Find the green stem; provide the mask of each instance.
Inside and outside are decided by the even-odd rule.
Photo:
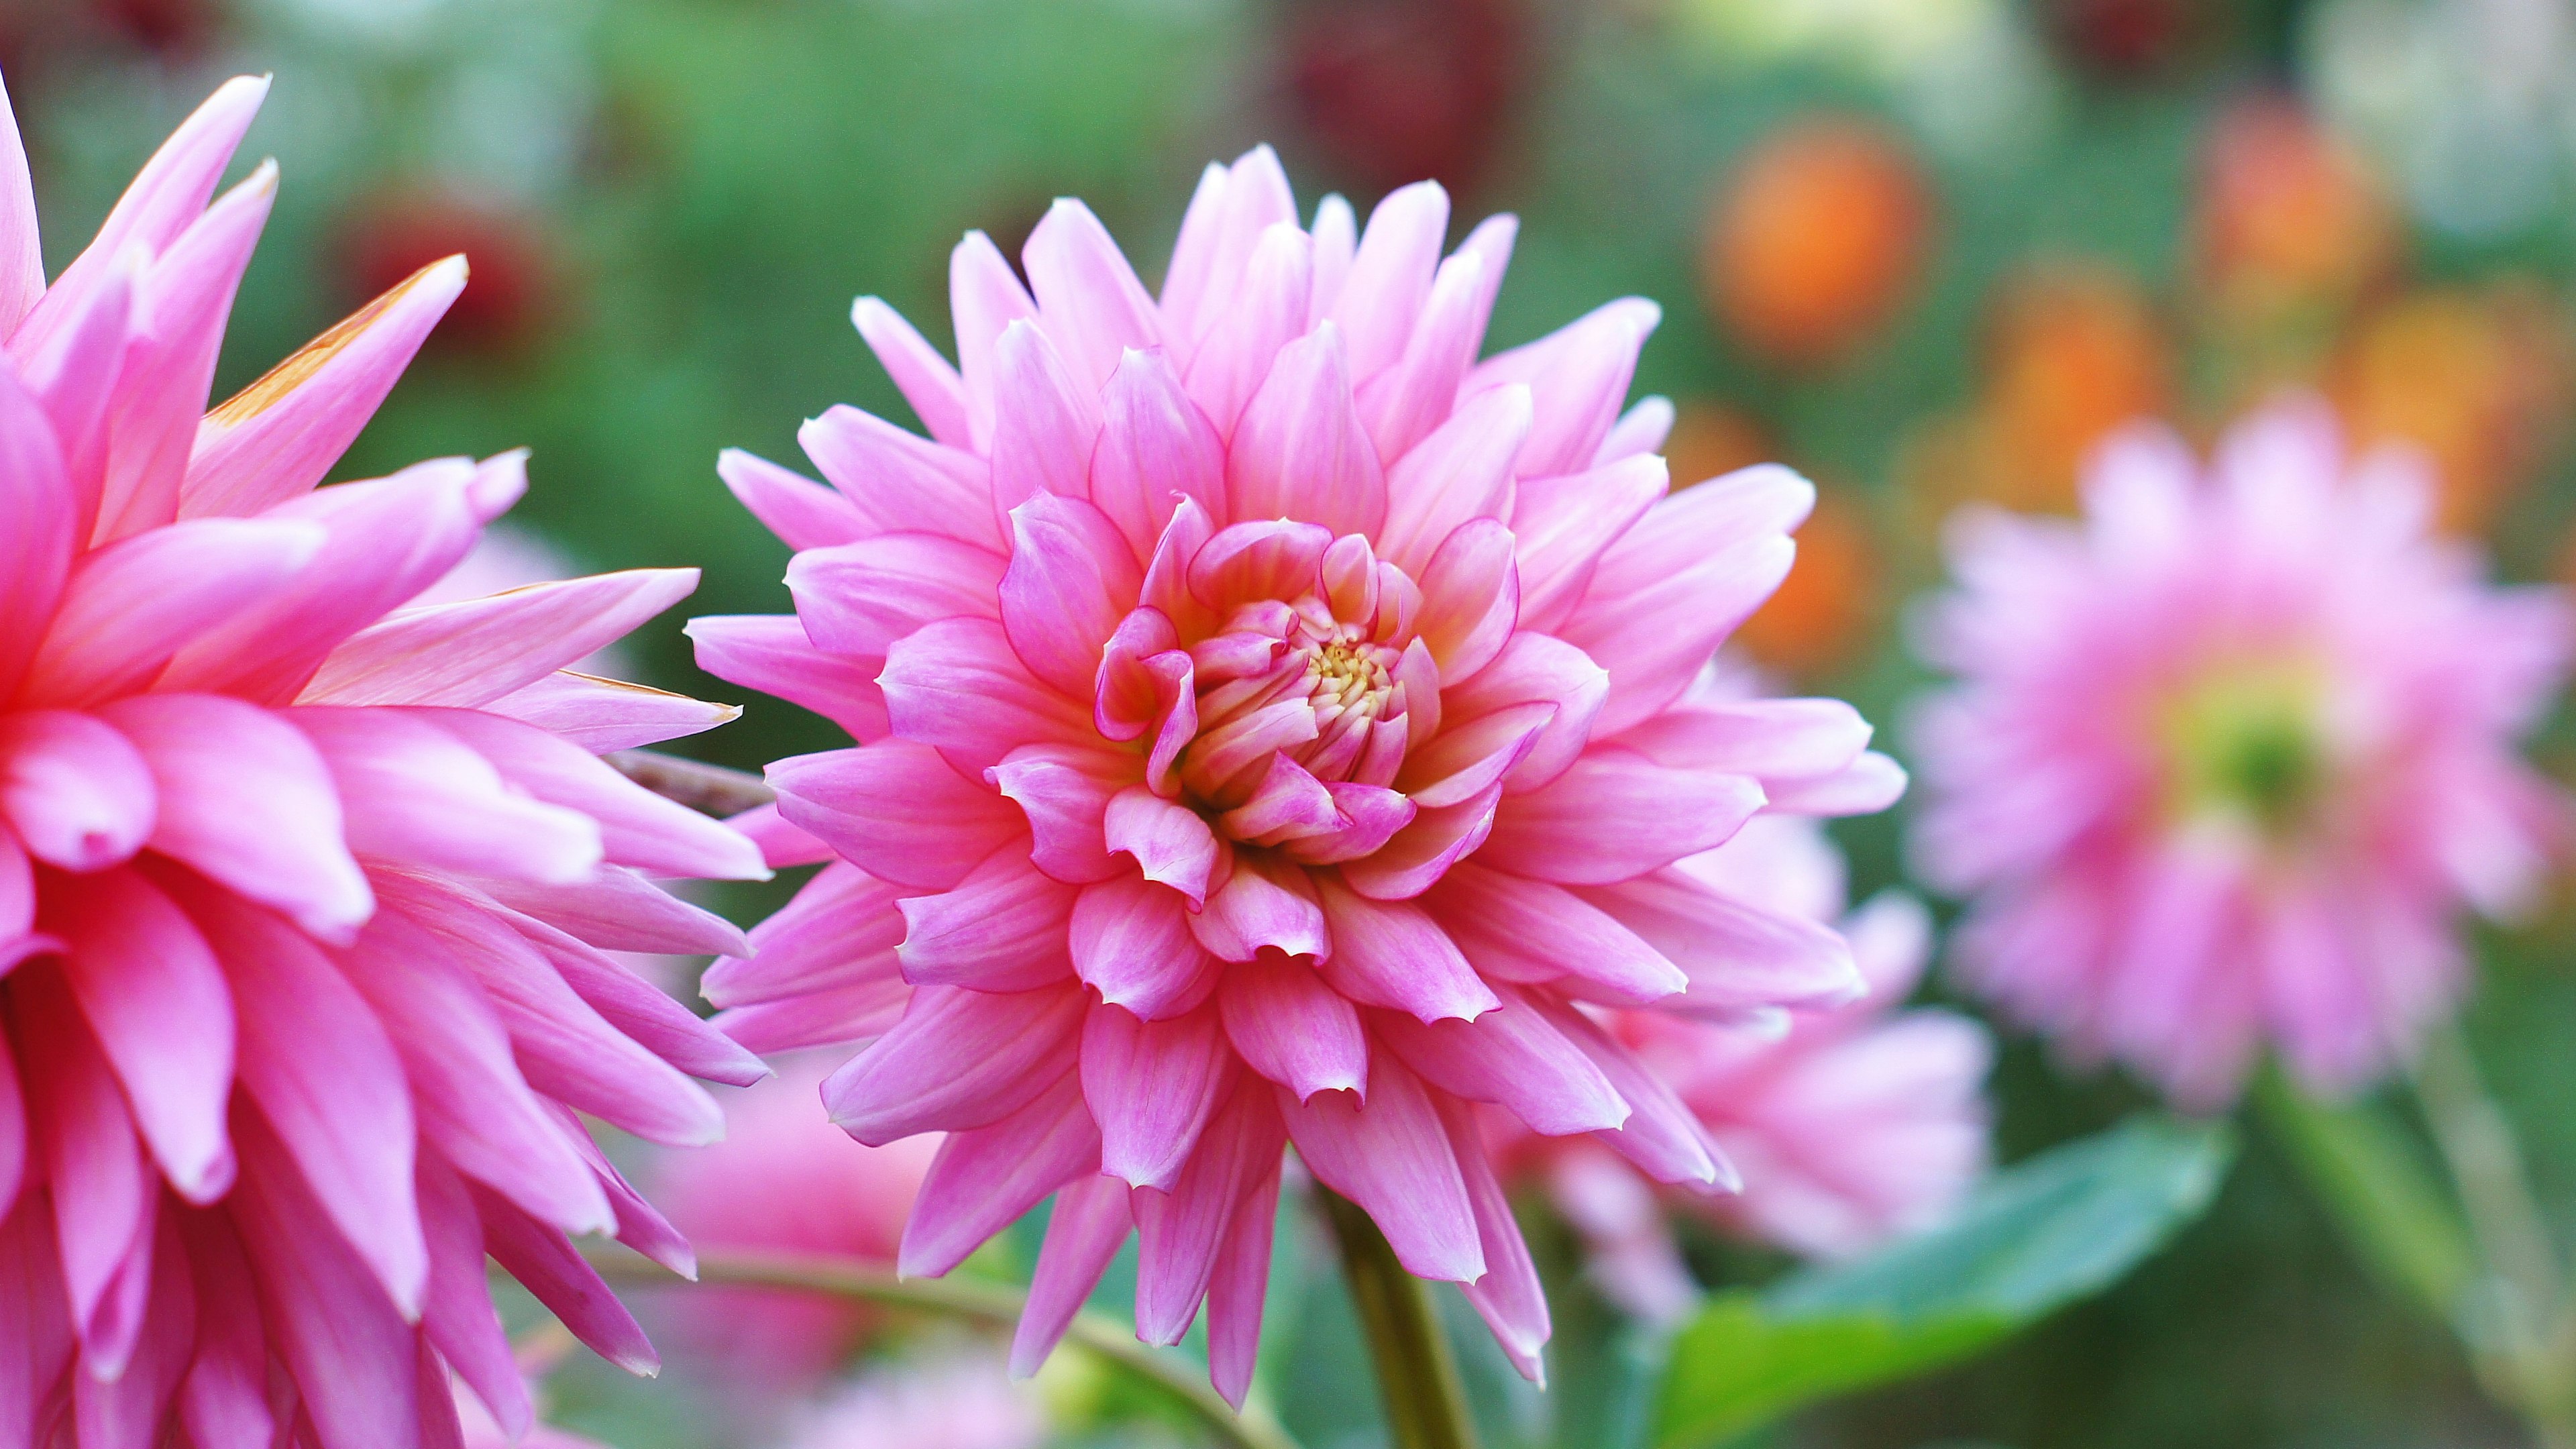
[[[812,1291],[955,1318],[1007,1332],[1017,1323],[1027,1295],[1013,1286],[965,1279],[903,1279],[881,1264],[836,1256],[719,1250],[700,1253],[699,1283]],[[1200,1367],[1183,1356],[1141,1343],[1117,1322],[1087,1310],[1075,1316],[1065,1340],[1155,1385],[1187,1406],[1219,1440],[1238,1449],[1299,1449],[1295,1442],[1268,1412],[1253,1404],[1238,1415],[1208,1383]],[[671,1275],[631,1254],[602,1252],[591,1255],[592,1265],[611,1281],[668,1286]]]
[[[1317,1187],[1339,1244],[1346,1282],[1368,1340],[1384,1405],[1392,1449],[1476,1449],[1476,1439],[1456,1361],[1424,1284],[1406,1271],[1368,1213],[1338,1195]]]
[[[2555,1449],[2576,1445],[2576,1387],[2568,1374],[2571,1329],[2558,1261],[2509,1124],[2484,1087],[2464,1037],[2454,1021],[2427,1033],[2412,1079],[2429,1128],[2454,1181],[2482,1270],[2480,1282],[2461,1307],[2460,1326],[2490,1390],[2521,1411],[2539,1441]]]

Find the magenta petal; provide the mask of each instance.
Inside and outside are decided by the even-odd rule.
[[[990,465],[958,443],[944,447],[855,408],[835,405],[799,429],[799,443],[811,461],[861,519],[866,536],[884,532],[922,532],[943,536],[1000,553],[1007,541],[990,499]]]
[[[1431,1085],[1460,1097],[1501,1105],[1534,1132],[1552,1137],[1619,1128],[1630,1114],[1626,1103],[1592,1060],[1528,1004],[1524,994],[1506,987],[1501,1006],[1470,1021],[1455,1019],[1426,1024],[1397,1011],[1372,1014],[1371,1027],[1377,1038]]]
[[[1012,649],[1000,623],[986,618],[952,618],[927,626],[894,644],[880,678],[893,728],[907,739],[942,748],[980,769],[996,764],[1012,745],[1038,740],[1082,741],[1094,735],[1089,707],[1037,680]]]
[[[1517,1370],[1532,1383],[1545,1387],[1543,1349],[1553,1330],[1543,1285],[1471,1113],[1455,1102],[1442,1104],[1442,1112],[1471,1202],[1488,1271],[1479,1280],[1463,1286],[1466,1298],[1478,1311]]]
[[[749,949],[711,964],[700,980],[701,993],[716,1006],[732,1006],[784,998],[860,979],[900,976],[895,951],[909,926],[897,903],[907,889],[878,880],[850,864],[836,861],[817,873],[788,904],[752,929]]]
[[[1460,804],[1418,813],[1411,823],[1396,832],[1376,854],[1342,864],[1343,880],[1362,896],[1387,901],[1411,899],[1430,889],[1456,861],[1482,846],[1492,830],[1502,798],[1502,787],[1497,785]]]
[[[323,527],[305,520],[204,519],[159,529],[84,554],[71,570],[52,621],[28,668],[21,696],[33,703],[80,706],[139,688],[191,640],[233,614],[278,596],[319,552],[328,537]]]
[[[830,843],[844,857],[877,877],[928,890],[949,890],[976,865],[1025,828],[1022,814],[998,793],[963,778],[934,751],[912,741],[889,739],[862,748],[795,757],[769,765],[767,779],[779,793],[781,812],[789,822]]]
[[[1534,1009],[1548,1016],[1565,1038],[1593,1059],[1631,1110],[1624,1127],[1596,1135],[1657,1181],[1734,1192],[1742,1183],[1699,1121],[1663,1081],[1638,1060],[1633,1052],[1572,1007],[1535,995],[1526,998]]]
[[[824,1081],[822,1097],[834,1123],[865,1144],[877,1146],[925,1131],[956,1131],[984,1126],[1018,1114],[1054,1084],[1058,1071],[1070,1074],[1084,1010],[1084,993],[1065,988],[1001,995],[947,987],[921,987],[900,1023]]]
[[[1203,905],[1218,855],[1217,839],[1205,821],[1195,810],[1164,798],[1148,786],[1130,784],[1110,799],[1103,816],[1103,840],[1108,851],[1130,854],[1146,879],[1168,886],[1186,895],[1194,908]]]
[[[958,616],[996,618],[995,594],[1007,561],[983,547],[932,533],[895,532],[832,547],[806,549],[792,558],[785,578],[806,633],[821,649],[849,658],[884,657],[894,643],[930,623]]]
[[[1024,992],[1055,984],[1074,973],[1066,934],[1077,890],[1036,870],[1025,853],[1008,847],[985,861],[948,892],[907,898],[898,903],[909,929],[898,951],[905,978],[917,985],[964,987],[983,992]]]
[[[181,1217],[178,1229],[194,1276],[198,1309],[195,1353],[179,1390],[176,1412],[196,1444],[272,1443],[276,1426],[268,1399],[271,1346],[257,1299],[257,1283],[229,1220],[214,1214],[194,1214]],[[0,1422],[8,1415],[5,1401],[0,1401]]]
[[[764,861],[774,869],[828,862],[835,858],[833,847],[783,818],[776,802],[725,818],[727,825],[755,842],[761,850]]]
[[[716,470],[730,492],[748,511],[793,551],[850,543],[873,532],[868,523],[844,497],[789,470],[737,448],[720,452]]]
[[[1046,331],[1062,341],[1068,356],[1095,389],[1108,382],[1126,350],[1153,347],[1161,342],[1157,309],[1103,225],[1079,199],[1059,198],[1030,234],[1022,255]]]
[[[134,697],[110,706],[102,713],[146,756],[159,798],[152,848],[261,903],[277,907],[323,939],[345,939],[374,909],[373,893],[346,844],[338,789],[322,756],[306,736],[270,712],[219,696],[170,694]]]
[[[1276,1152],[1270,1170],[1238,1200],[1223,1239],[1207,1293],[1206,1306],[1211,1380],[1226,1402],[1240,1410],[1250,1386],[1271,1266],[1281,1175]]]
[[[957,371],[903,318],[879,298],[865,295],[854,302],[851,320],[932,438],[953,448],[969,447],[964,384]]]
[[[1521,794],[1542,787],[1564,773],[1583,752],[1610,689],[1610,675],[1576,647],[1545,634],[1517,631],[1490,665],[1445,693],[1442,707],[1456,719],[1472,719],[1531,702],[1551,703],[1557,710],[1504,778],[1506,793]]]
[[[1036,305],[998,249],[982,231],[970,231],[951,252],[950,268],[951,309],[967,410],[968,445],[987,456],[993,447],[997,422],[995,345],[1007,327],[1018,320],[1036,317]]]
[[[1286,1138],[1268,1084],[1245,1076],[1207,1127],[1168,1190],[1139,1188],[1131,1199],[1140,1238],[1136,1323],[1139,1338],[1166,1345],[1180,1342],[1207,1291],[1240,1202],[1276,1172]]]
[[[192,1202],[208,1203],[230,1188],[235,1168],[224,1122],[234,1071],[234,997],[213,954],[194,926],[165,896],[129,870],[61,884],[64,977],[122,1085],[139,1131],[174,1188]]]
[[[1326,787],[1343,824],[1329,832],[1287,841],[1281,852],[1291,859],[1308,864],[1331,864],[1372,856],[1418,815],[1416,803],[1400,792],[1380,786],[1336,781]]]
[[[770,1074],[759,1059],[723,1035],[660,988],[620,962],[539,921],[496,907],[505,922],[538,949],[579,997],[619,1032],[690,1076],[736,1086],[747,1086]]]
[[[986,774],[989,780],[1027,815],[1033,839],[1029,857],[1037,868],[1058,880],[1077,885],[1105,879],[1124,868],[1111,857],[1103,820],[1113,797],[1123,789],[1142,790],[1132,783],[1138,765],[1133,756],[1074,745],[1038,744],[1019,747]]]
[[[1364,1100],[1368,1089],[1369,1048],[1356,1008],[1327,985],[1310,965],[1274,954],[1228,967],[1218,991],[1218,1004],[1229,1041],[1254,1071],[1287,1089],[1303,1102],[1319,1092],[1348,1091]]]
[[[1527,388],[1512,385],[1467,398],[1443,424],[1392,464],[1387,475],[1388,519],[1374,537],[1382,555],[1417,574],[1428,565],[1433,553],[1457,528],[1475,518],[1512,519],[1515,495],[1514,462],[1530,424],[1531,404]]]
[[[1168,1020],[1147,1021],[1121,1006],[1104,1003],[1091,1007],[1082,1032],[1080,1071],[1085,1099],[1102,1131],[1102,1171],[1133,1186],[1171,1190],[1233,1075],[1215,1005],[1207,1005]]]
[[[1033,674],[1072,696],[1094,695],[1104,647],[1135,605],[1142,572],[1115,524],[1099,509],[1083,499],[1039,494],[1011,509],[1012,555],[998,585],[1001,621],[1014,650]]]
[[[1512,876],[1474,860],[1459,862],[1424,899],[1427,907],[1481,973],[1508,981],[1536,984],[1562,980],[1571,994],[1617,1006],[1646,1006],[1685,991],[1691,978],[1620,920],[1559,885]]]
[[[129,1115],[111,1070],[57,972],[23,967],[11,986],[30,1124],[40,1149],[45,1185],[53,1203],[61,1271],[75,1330],[90,1361],[118,1364],[132,1351],[141,1305],[135,1292],[118,1293],[120,1271],[138,1240],[148,1247],[154,1192]]]
[[[157,818],[157,799],[150,768],[137,749],[111,726],[92,716],[64,711],[24,711],[0,719],[0,817],[5,817],[32,856],[69,871],[96,871],[130,858],[149,839]]]
[[[538,1223],[483,1189],[469,1186],[477,1201],[489,1255],[559,1319],[582,1343],[628,1373],[649,1376],[659,1372],[660,1359],[638,1324],[601,1277],[560,1231]]]
[[[1089,498],[1117,527],[1139,564],[1150,561],[1179,495],[1193,498],[1213,516],[1226,513],[1223,478],[1224,446],[1211,422],[1181,386],[1162,350],[1129,351],[1108,381],[1102,397],[1103,427],[1089,470]]]
[[[601,824],[588,815],[536,800],[510,784],[483,756],[419,711],[321,706],[286,711],[291,722],[323,754],[344,807],[349,850],[421,868],[562,883],[585,879],[604,861]],[[585,754],[582,763],[605,769]],[[757,853],[742,841],[744,857]],[[514,729],[530,728],[493,719]]]
[[[1373,1064],[1370,1095],[1364,1107],[1344,1093],[1323,1093],[1302,1105],[1283,1088],[1278,1104],[1300,1156],[1316,1178],[1369,1213],[1408,1272],[1424,1278],[1472,1283],[1488,1268],[1458,1161],[1431,1095],[1409,1070],[1382,1055]]]
[[[1605,746],[1590,750],[1548,787],[1504,799],[1483,857],[1486,863],[1516,874],[1572,885],[1604,885],[1634,878],[1726,841],[1765,801],[1759,785],[1749,778],[1715,771],[1669,769],[1632,752]]]
[[[10,369],[0,368],[0,516],[11,519],[11,528],[0,532],[0,622],[0,674],[0,692],[15,693],[22,671],[37,649],[40,622],[50,619],[72,564],[76,509],[59,444],[37,404]]]
[[[568,933],[580,941],[603,950],[687,955],[748,956],[752,948],[741,931],[723,918],[671,895],[630,870],[611,866],[585,881],[560,886],[497,880],[475,882],[478,889],[495,900]]]
[[[883,661],[848,661],[815,647],[800,620],[793,616],[757,615],[753,616],[704,616],[690,620],[685,632],[695,645],[698,666],[721,679],[770,694],[825,716],[863,742],[884,738],[889,729],[883,695],[876,678]],[[496,711],[526,716],[508,707],[517,694],[492,702]]]
[[[1223,965],[1198,942],[1179,894],[1145,879],[1127,876],[1084,887],[1069,921],[1069,945],[1077,973],[1103,1000],[1151,1021],[1178,1015],[1196,1007],[1225,973]]]
[[[526,1380],[521,1375],[491,1300],[486,1272],[482,1220],[469,1190],[453,1169],[430,1152],[419,1161],[417,1186],[432,1265],[421,1324],[425,1338],[505,1429],[525,1434],[534,1417]]]
[[[1010,1352],[1010,1372],[1015,1379],[1033,1376],[1048,1358],[1131,1231],[1128,1184],[1104,1174],[1077,1177],[1058,1190],[1030,1284],[1029,1295],[1014,1334]]]
[[[721,823],[643,788],[587,752],[541,729],[482,711],[442,709],[404,711],[458,739],[491,764],[507,783],[537,800],[582,814],[596,823],[607,862],[657,874],[712,879],[766,879],[769,873],[755,844]]]
[[[1257,852],[1237,851],[1228,878],[1210,893],[1203,909],[1187,917],[1192,931],[1208,950],[1226,961],[1251,961],[1262,948],[1323,959],[1334,949],[1307,873],[1292,865],[1271,862]]]
[[[1455,1018],[1469,1021],[1501,1004],[1442,929],[1418,906],[1408,902],[1379,902],[1357,894],[1326,874],[1315,879],[1334,948],[1330,957],[1319,964],[1319,975],[1340,994],[1360,1003],[1410,1012],[1425,1022]]]
[[[1386,520],[1386,483],[1378,455],[1357,412],[1339,330],[1329,322],[1282,349],[1269,374],[1244,410],[1228,455],[1228,493],[1235,520],[1294,517],[1323,525],[1330,535],[1372,532]]]
[[[1101,1142],[1069,1065],[1007,1117],[988,1126],[950,1133],[942,1142],[921,1187],[898,1252],[897,1270],[906,1277],[942,1275],[1048,1194],[1077,1177],[1096,1174]]]

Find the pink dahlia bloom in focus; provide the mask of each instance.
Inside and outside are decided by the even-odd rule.
[[[893,1264],[904,1225],[938,1141],[929,1135],[874,1148],[853,1141],[816,1111],[815,1095],[832,1061],[807,1052],[782,1060],[775,1076],[739,1093],[726,1094],[726,1140],[713,1147],[660,1154],[647,1185],[671,1222],[696,1246],[770,1254],[819,1255]],[[702,1368],[729,1393],[758,1398],[804,1388],[839,1367],[873,1318],[866,1308],[828,1296],[764,1290],[695,1288],[668,1296],[692,1365]]]
[[[1787,904],[1812,919],[1834,924],[1849,941],[1868,992],[1844,1005],[1757,1022],[1696,1022],[1652,1012],[1622,1013],[1615,1028],[1673,1087],[1744,1176],[1743,1191],[1733,1197],[1685,1201],[1721,1228],[1811,1257],[1842,1258],[1940,1223],[1973,1186],[1986,1167],[1990,1118],[1981,1091],[1993,1052],[1985,1029],[1960,1015],[1935,1009],[1899,1010],[1931,957],[1931,921],[1918,900],[1889,892],[1846,914],[1845,862],[1813,820],[1765,813],[1725,844],[1676,867],[1737,899]],[[1499,1135],[1514,1159],[1536,1174],[1587,1245],[1593,1279],[1620,1305],[1657,1322],[1677,1319],[1697,1295],[1663,1220],[1663,1200],[1632,1169],[1590,1142],[1543,1139],[1512,1130]]]
[[[2398,453],[2348,460],[2333,416],[2319,403],[2289,402],[2252,416],[2223,439],[2206,470],[2170,434],[2142,429],[2105,447],[2090,468],[2080,523],[1976,513],[1960,519],[1951,544],[1958,585],[1927,617],[1926,654],[1959,682],[1927,707],[1918,743],[1931,796],[1911,845],[1926,880],[1975,899],[1953,947],[1970,981],[2080,1054],[2121,1058],[2189,1106],[2229,1100],[2266,1044],[2311,1088],[2350,1090],[2405,1056],[2426,1020],[2448,1010],[2465,977],[2455,921],[2463,907],[2502,917],[2528,904],[2564,826],[2563,800],[2514,751],[2566,674],[2570,615],[2554,591],[2491,589],[2470,547],[2430,536],[2423,472]]]
[[[695,731],[728,717],[719,707],[557,671],[686,595],[691,571],[605,575],[424,608],[398,608],[450,569],[525,486],[521,458],[429,461],[385,479],[316,488],[464,280],[461,258],[424,270],[210,414],[203,412],[230,299],[275,193],[273,167],[208,201],[266,86],[242,79],[223,87],[151,160],[88,249],[46,286],[23,155],[0,107],[0,1027],[0,1445],[367,1449],[454,1443],[451,1368],[514,1435],[529,1427],[529,1403],[486,1290],[488,1254],[608,1357],[643,1369],[652,1352],[566,1236],[602,1230],[685,1272],[686,1247],[598,1154],[576,1110],[668,1143],[711,1140],[722,1114],[690,1075],[748,1081],[760,1064],[602,953],[747,949],[724,923],[663,895],[643,875],[757,876],[757,851],[738,835],[630,785],[592,752]]]
[[[1805,918],[1746,903],[1673,868],[1761,810],[1881,809],[1902,783],[1851,709],[1830,701],[1687,703],[1681,697],[1721,639],[1781,582],[1813,490],[1784,468],[1758,467],[1667,497],[1661,400],[1619,412],[1654,306],[1622,299],[1530,345],[1476,361],[1515,225],[1489,219],[1444,260],[1448,199],[1429,183],[1394,192],[1357,236],[1349,207],[1329,197],[1303,229],[1276,159],[1265,148],[1205,173],[1157,299],[1079,202],[1058,202],[1023,253],[1034,296],[982,234],[969,234],[951,264],[958,369],[873,298],[855,317],[930,435],[837,407],[801,434],[834,491],[738,453],[722,465],[735,492],[799,552],[788,573],[799,617],[696,620],[704,667],[833,716],[861,745],[773,765],[783,817],[840,856],[707,987],[746,1044],[869,1043],[822,1087],[833,1120],[869,1144],[946,1131],[899,1254],[905,1272],[940,1274],[1049,1193],[1058,1195],[1015,1355],[1032,1369],[1130,1230],[1141,1234],[1139,1335],[1174,1343],[1206,1302],[1215,1382],[1239,1399],[1252,1368],[1283,1145],[1374,1218],[1411,1272],[1461,1283],[1513,1358],[1535,1377],[1547,1308],[1468,1108],[1495,1101],[1543,1134],[1593,1133],[1658,1180],[1715,1189],[1734,1177],[1694,1116],[1594,1012],[1653,1005],[1710,1016],[1840,1000],[1859,986],[1842,939]]]

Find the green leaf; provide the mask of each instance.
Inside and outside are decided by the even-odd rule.
[[[2275,1071],[2266,1071],[2256,1094],[2268,1124],[2295,1160],[2357,1257],[2389,1286],[2413,1299],[2438,1322],[2449,1324],[2475,1268],[2467,1228],[2421,1156],[2386,1112],[2365,1103],[2326,1104],[2307,1097]]]
[[[1765,1291],[1721,1294],[1675,1336],[1654,1442],[1661,1449],[1717,1444],[1817,1400],[1891,1382],[1966,1358],[2064,1305],[2114,1283],[2208,1206],[2233,1156],[2233,1137],[2225,1125],[2146,1116],[1997,1173],[1948,1227],[1903,1241],[1858,1262],[1800,1271]]]

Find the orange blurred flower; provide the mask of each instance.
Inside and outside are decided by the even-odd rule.
[[[2539,459],[2564,420],[2570,400],[2571,365],[2561,309],[2526,285],[2484,293],[2447,289],[2421,291],[2398,299],[2364,318],[2347,337],[2329,373],[2328,386],[2359,447],[2398,440],[2420,448],[2438,474],[2440,527],[2457,532],[2483,532],[2501,501]]]
[[[2108,265],[2052,262],[2007,281],[1997,294],[1986,346],[1986,392],[1982,407],[1992,455],[1986,465],[1994,473],[1979,495],[2018,509],[2072,510],[2080,464],[2106,433],[2140,417],[2165,415],[2172,401],[2172,348],[2147,296],[2134,279]]]
[[[2271,95],[2238,104],[2218,118],[2206,144],[2191,242],[2196,288],[2216,318],[2224,324],[2262,329],[2299,325],[2339,312],[2389,273],[2399,253],[2400,220],[2378,180],[2357,152],[2324,128],[2294,100]]]
[[[1796,562],[1778,590],[1732,637],[1760,665],[1796,679],[1816,679],[1852,662],[1871,634],[1879,614],[1882,568],[1872,522],[1861,502],[1839,491],[1820,489],[1815,512],[1795,534]]]
[[[1781,363],[1812,364],[1839,356],[1883,325],[1910,296],[1925,259],[1934,201],[1914,155],[1901,140],[1876,123],[1835,115],[1794,122],[1754,146],[1717,197],[1704,230],[1700,260],[1703,284],[1716,315],[1751,349]]]
[[[1677,406],[1674,422],[1663,449],[1673,488],[1683,488],[1778,456],[1767,431],[1751,415],[1721,402],[1684,402]]]

